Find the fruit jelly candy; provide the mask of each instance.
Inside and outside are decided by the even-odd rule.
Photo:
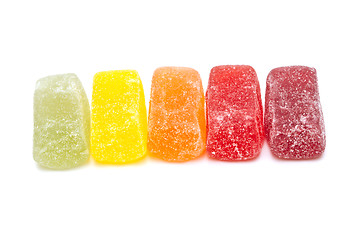
[[[33,147],[33,156],[35,161],[40,165],[47,168],[56,169],[66,169],[75,167],[82,164],[88,160],[90,153],[90,109],[88,100],[86,94],[80,81],[75,74],[63,74],[45,77],[37,81],[34,96],[34,124]]]
[[[272,153],[279,158],[288,159],[309,159],[318,157],[323,153],[326,143],[324,121],[320,102],[317,79],[316,70],[313,68],[302,66],[293,66],[289,67],[282,67],[274,69],[269,73],[267,80],[265,103],[265,133]]]
[[[133,70],[117,70],[96,73],[94,77],[92,101],[91,130],[91,147],[92,155],[96,161],[104,163],[126,163],[136,161],[140,159],[146,154],[147,132],[147,125],[145,101],[142,83],[137,71]]]
[[[247,160],[252,159],[259,155],[262,147],[264,138],[263,117],[260,87],[255,70],[251,66],[241,65],[225,65],[212,68],[210,75],[206,96],[207,128],[207,151],[210,157],[219,160],[228,160],[232,161],[239,160]]]
[[[162,67],[155,70],[152,81],[150,106],[149,113],[149,133],[148,146],[149,150],[154,156],[167,161],[184,161],[196,158],[204,152],[206,135],[204,107],[204,94],[201,79],[199,73],[194,69],[182,67]]]

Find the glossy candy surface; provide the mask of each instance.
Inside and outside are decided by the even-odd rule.
[[[245,160],[252,159],[259,155],[263,144],[264,135],[263,124],[263,117],[260,88],[256,73],[252,67],[244,65],[227,65],[214,67],[211,71],[206,96],[207,118],[207,151],[210,157],[219,160]]]
[[[34,160],[40,165],[47,168],[58,169],[66,169],[75,167],[82,164],[88,160],[90,153],[90,109],[88,100],[86,94],[80,81],[75,74],[62,74],[45,77],[37,81],[34,97],[34,123],[33,154]]]
[[[272,153],[279,158],[288,159],[306,159],[317,158],[324,152],[326,143],[324,122],[319,94],[316,70],[313,68],[302,66],[293,66],[289,67],[282,67],[274,69],[269,73],[267,80],[265,103],[265,130],[267,139]]]
[[[91,147],[92,155],[96,161],[104,163],[126,163],[138,160],[146,154],[147,132],[147,125],[145,101],[143,89],[141,81],[137,71],[131,70],[117,70],[97,73],[94,77],[92,101],[91,130]]]
[[[155,156],[161,159],[169,161],[186,161],[197,157],[203,153],[205,149],[205,134],[204,95],[200,75],[194,69],[181,67],[163,67],[155,70],[152,81],[150,106],[149,113],[149,132],[148,147],[150,152]]]

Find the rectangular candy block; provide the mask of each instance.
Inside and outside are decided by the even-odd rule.
[[[33,147],[33,156],[35,161],[40,165],[47,168],[56,169],[66,169],[75,167],[87,161],[90,154],[90,109],[88,100],[86,94],[80,81],[75,74],[64,74],[60,75],[48,76],[37,81],[34,97],[34,124]]]
[[[149,150],[154,156],[167,161],[184,161],[196,158],[204,152],[205,148],[205,139],[206,137],[204,107],[204,96],[201,79],[199,73],[193,69],[181,67],[163,67],[155,70],[152,81],[150,106],[149,113],[149,131],[148,146]]]
[[[247,160],[252,159],[258,156],[262,148],[264,136],[262,106],[260,88],[256,73],[252,67],[244,65],[226,65],[214,67],[211,71],[206,96],[207,142],[206,146],[209,156],[214,159],[235,161],[238,160]]]
[[[272,153],[276,156],[283,159],[310,159],[319,157],[324,151],[326,143],[324,121],[320,102],[316,70],[313,68],[302,66],[293,66],[289,67],[282,67],[274,69],[269,73],[267,80],[265,107],[265,129],[266,137]]]
[[[93,156],[96,161],[104,163],[126,163],[136,161],[140,159],[146,154],[147,132],[147,125],[145,101],[142,83],[136,70],[117,70],[113,71],[98,72],[94,77],[92,102],[91,127],[91,151]]]

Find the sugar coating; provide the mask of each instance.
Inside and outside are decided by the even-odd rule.
[[[207,142],[206,146],[208,154],[212,158],[220,160],[247,160],[252,159],[259,155],[263,144],[264,137],[262,104],[261,99],[260,87],[255,70],[251,66],[241,65],[226,65],[214,67],[211,71],[206,96]]]
[[[205,149],[205,140],[206,136],[204,106],[204,94],[202,84],[199,73],[193,69],[181,67],[163,67],[155,70],[152,81],[150,106],[149,113],[149,124],[148,147],[149,151],[158,158],[168,161],[186,161],[197,157],[203,153]]]
[[[96,161],[103,163],[126,163],[136,161],[143,157],[146,153],[147,149],[147,123],[145,101],[142,83],[136,70],[116,70],[112,71],[99,72],[94,76],[92,102],[91,127],[91,149],[92,155]]]
[[[326,139],[323,115],[320,101],[316,71],[314,68],[302,66],[291,66],[289,67],[282,67],[274,69],[269,73],[267,80],[265,103],[265,133],[272,153],[279,158],[288,159],[309,159],[318,157],[325,151]]]
[[[33,159],[40,165],[47,168],[56,169],[66,169],[75,167],[82,164],[88,160],[90,153],[90,109],[88,100],[86,94],[80,81],[75,74],[62,74],[60,75],[48,76],[37,81],[34,96],[34,124],[33,147]]]

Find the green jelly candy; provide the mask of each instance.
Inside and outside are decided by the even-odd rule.
[[[80,81],[75,74],[62,74],[60,75],[48,76],[37,81],[34,97],[34,125],[33,148],[33,156],[35,161],[40,165],[47,168],[56,169],[66,169],[75,167],[84,163],[89,159],[90,153],[90,109],[88,100],[86,94]]]

